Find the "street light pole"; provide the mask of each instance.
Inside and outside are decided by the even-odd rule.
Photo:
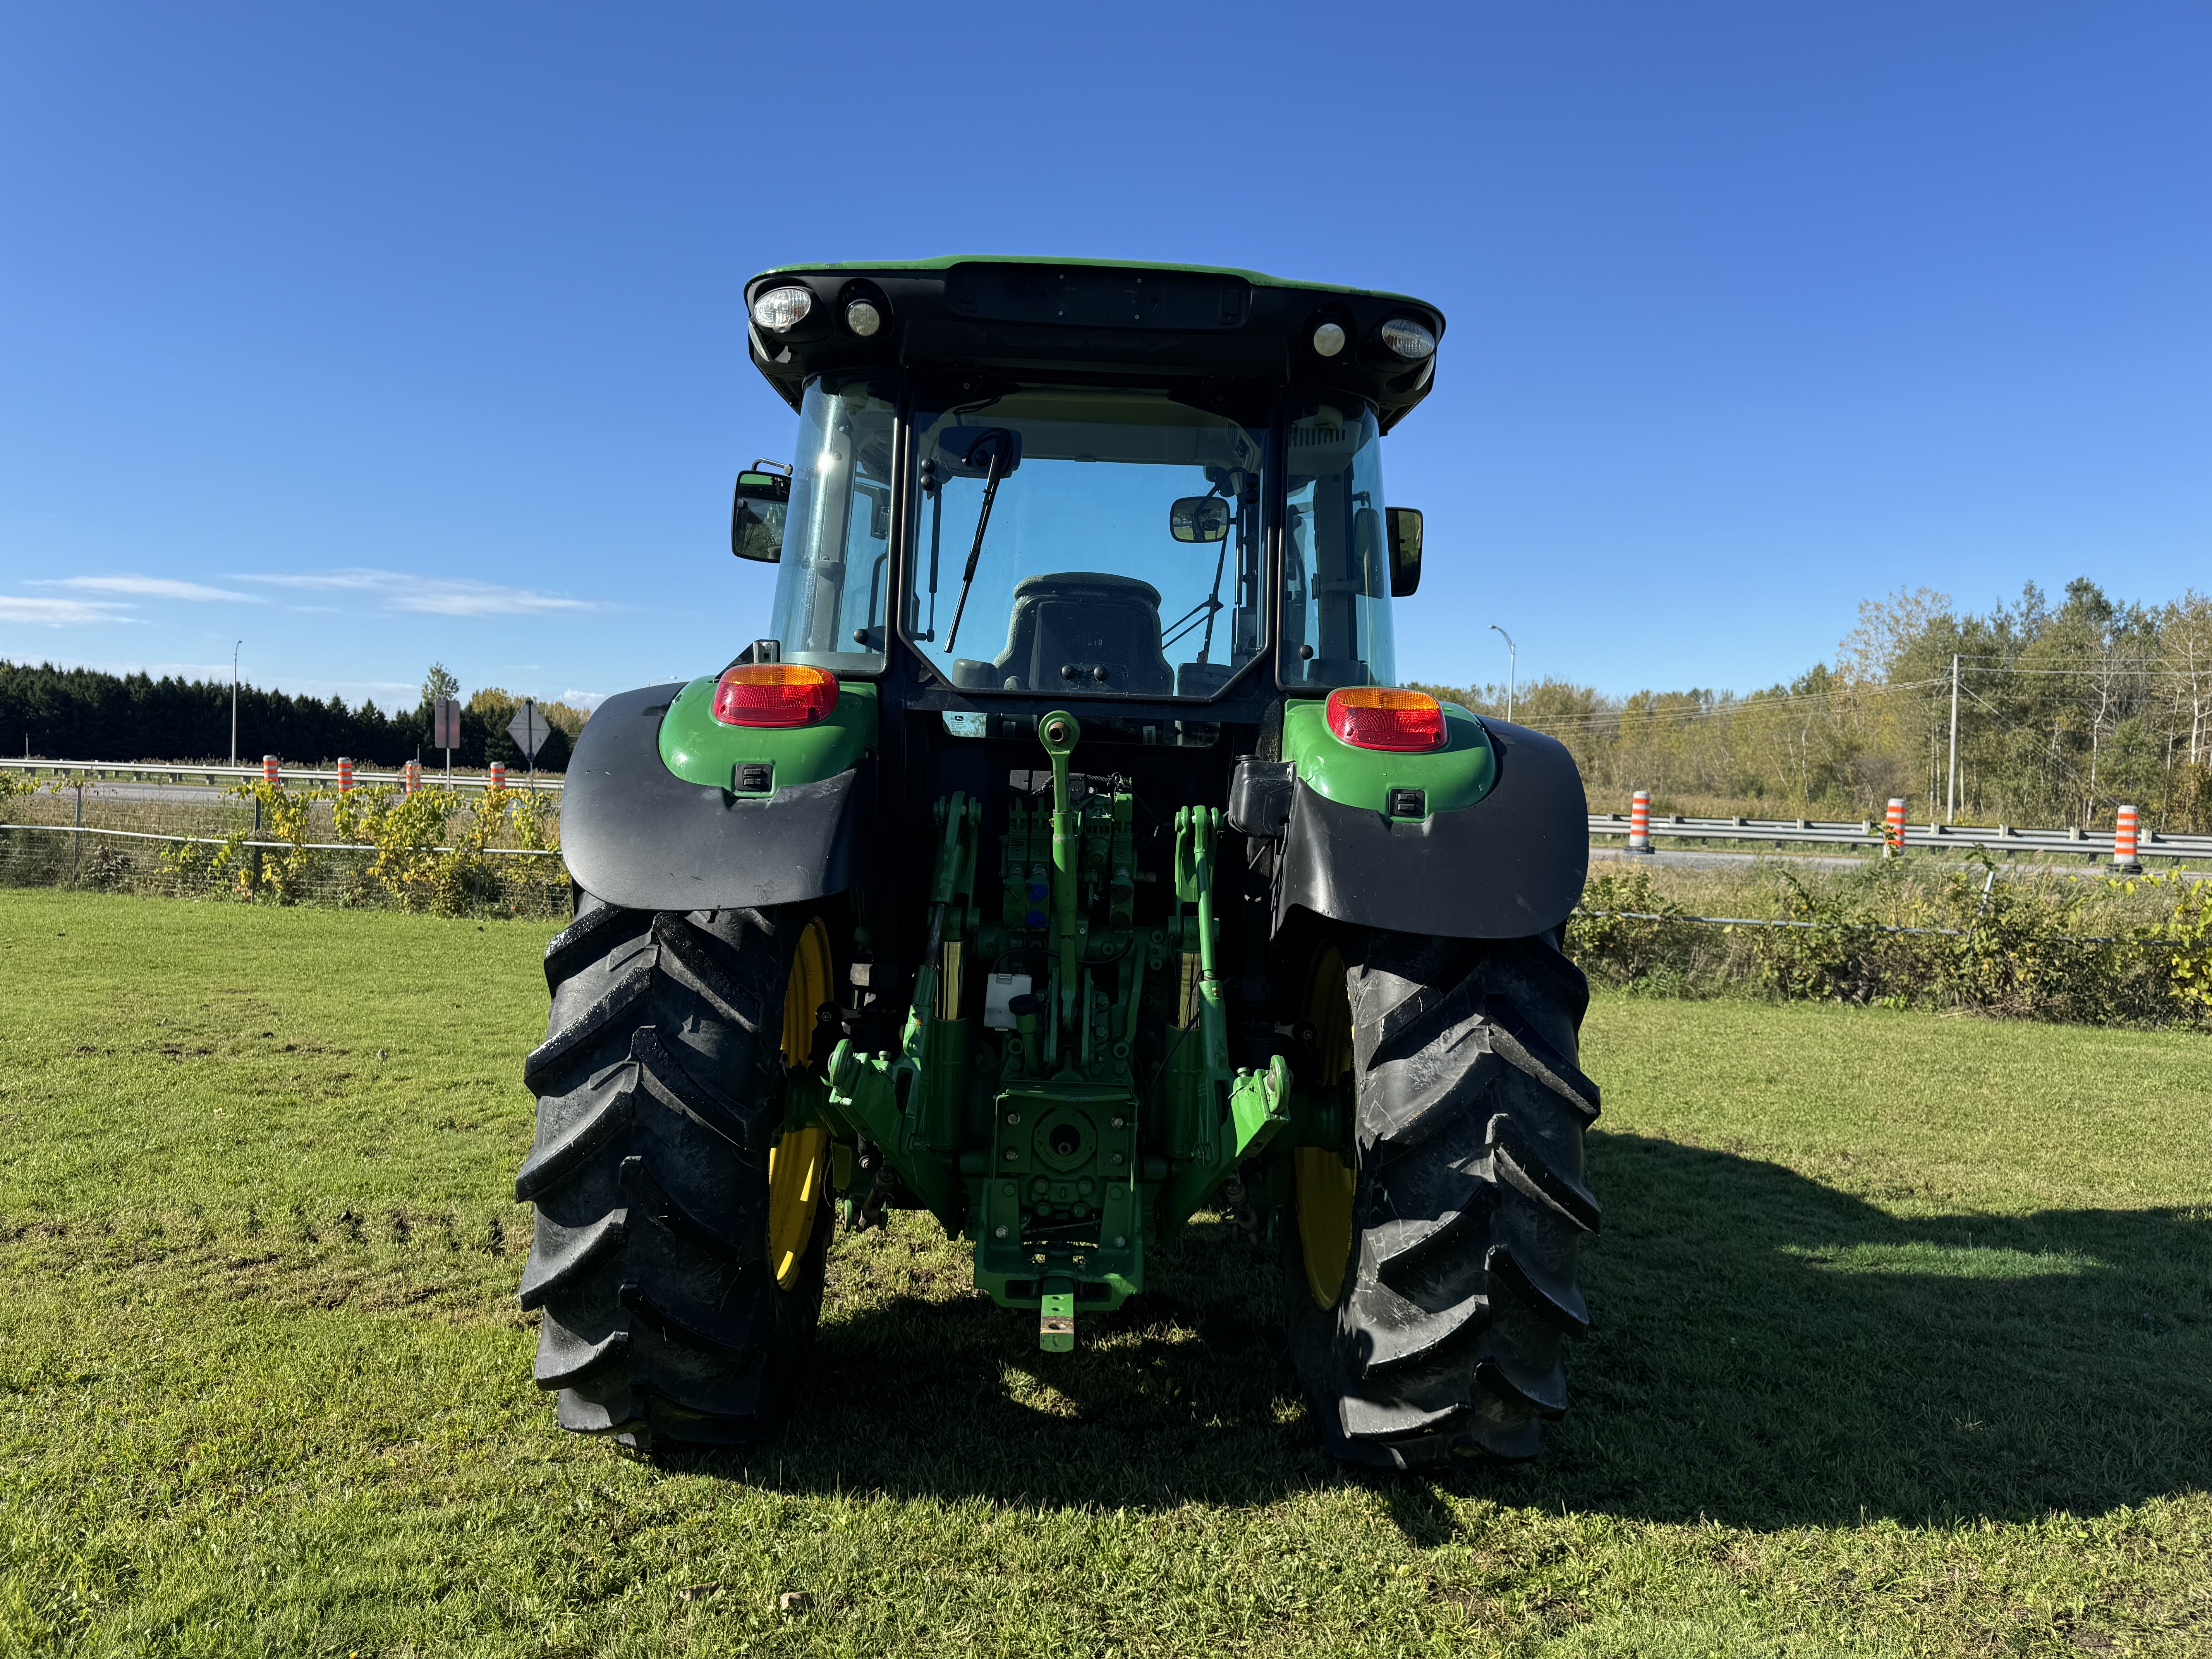
[[[1517,683],[1517,648],[1511,636],[1500,625],[1490,624],[1491,630],[1498,632],[1509,646],[1509,689],[1506,719],[1509,723],[1512,720]]]
[[[234,768],[237,763],[237,719],[239,678],[238,665],[239,651],[242,645],[242,640],[234,643],[234,690],[231,726],[230,763]]]
[[[1952,668],[1948,779],[1947,788],[1947,823],[1955,823],[1958,794],[1957,783],[1960,655],[1954,653]]]

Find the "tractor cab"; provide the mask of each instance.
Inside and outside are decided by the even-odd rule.
[[[756,361],[799,412],[799,443],[787,477],[756,471],[739,485],[732,550],[781,563],[772,628],[780,661],[953,691],[986,709],[1040,698],[1208,702],[1395,683],[1389,600],[1413,592],[1419,569],[1420,515],[1387,507],[1380,473],[1381,434],[1427,391],[1443,321],[1431,307],[1395,297],[1293,289],[1248,273],[954,261],[924,268],[779,271],[756,280],[750,300]],[[781,536],[763,533],[767,511],[779,513]]]

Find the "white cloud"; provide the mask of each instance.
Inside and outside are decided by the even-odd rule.
[[[396,609],[453,616],[470,616],[585,611],[591,608],[582,601],[532,591],[459,580],[424,583],[415,591],[392,601]]]
[[[309,574],[289,575],[246,575],[238,579],[299,591],[340,591],[377,597],[389,611],[459,617],[536,614],[590,610],[586,602],[539,592],[465,579],[429,577],[372,568],[356,568]]]
[[[563,691],[559,700],[565,704],[593,712],[605,699],[608,694],[570,689]]]
[[[132,574],[91,576],[33,581],[29,586],[46,587],[59,586],[83,592],[108,592],[198,602],[221,601],[264,603],[259,597],[188,581]]]
[[[56,626],[96,623],[127,620],[118,608],[112,604],[70,599],[0,595],[0,622],[18,622]]]

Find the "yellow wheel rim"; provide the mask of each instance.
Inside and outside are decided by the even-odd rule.
[[[787,1289],[796,1279],[812,1233],[829,1142],[828,1131],[811,1126],[785,1134],[769,1153],[769,1255],[779,1287]]]
[[[1332,1309],[1337,1302],[1352,1245],[1355,1173],[1334,1148],[1300,1146],[1293,1153],[1298,1227],[1307,1283],[1315,1303],[1323,1310]],[[1352,1030],[1345,966],[1334,945],[1325,948],[1316,959],[1308,983],[1307,1016],[1315,1026],[1322,1085],[1341,1085],[1352,1071]]]
[[[818,917],[810,921],[801,936],[792,963],[784,1003],[781,1046],[787,1069],[801,1070],[810,1064],[817,1024],[817,1015],[822,1005],[833,1000],[831,957],[826,927]]]
[[[811,1126],[786,1133],[770,1151],[769,1161],[769,1257],[780,1287],[787,1289],[796,1280],[813,1231],[825,1171],[830,1138],[827,1129]],[[818,918],[809,921],[793,956],[785,995],[782,1048],[787,1068],[798,1070],[810,1063],[817,1027],[817,1012],[831,995],[831,958],[826,928]]]

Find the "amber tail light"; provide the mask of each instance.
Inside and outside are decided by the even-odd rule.
[[[740,664],[726,670],[718,681],[712,707],[714,719],[726,725],[757,727],[798,727],[814,725],[827,718],[836,704],[840,688],[835,674],[819,668],[781,664]]]
[[[1425,693],[1390,688],[1357,687],[1335,690],[1328,699],[1325,720],[1334,734],[1347,744],[1371,750],[1401,752],[1425,751],[1442,747],[1445,740],[1445,722],[1439,702]]]

